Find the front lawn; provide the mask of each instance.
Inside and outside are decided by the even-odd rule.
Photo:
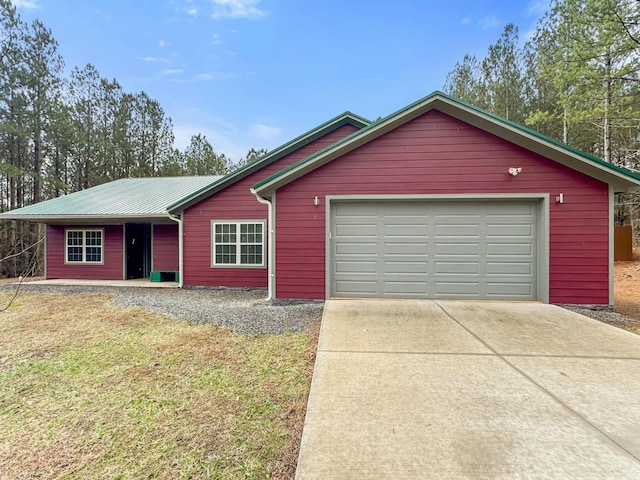
[[[191,325],[138,309],[127,309],[108,305],[109,296],[99,295],[22,294],[8,310],[0,314],[0,479],[101,479],[128,478],[193,479],[197,478],[228,479],[293,478],[318,334],[292,333],[280,335],[248,337],[217,327]],[[0,292],[0,308],[8,304],[10,292]]]

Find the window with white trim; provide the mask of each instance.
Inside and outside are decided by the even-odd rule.
[[[234,266],[247,267],[261,267],[265,266],[264,251],[264,239],[265,221],[212,221],[212,266],[221,266],[230,267]]]
[[[65,252],[65,263],[80,263],[99,264],[103,263],[103,229],[67,229],[65,232],[65,241],[66,245]]]

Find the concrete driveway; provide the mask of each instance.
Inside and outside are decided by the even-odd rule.
[[[402,300],[331,300],[326,303],[296,479],[398,479],[421,478],[446,479],[640,479],[640,337],[555,306],[533,303],[510,303]]]

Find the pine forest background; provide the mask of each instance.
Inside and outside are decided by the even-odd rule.
[[[93,65],[73,68],[68,76],[53,33],[39,21],[24,23],[9,0],[0,0],[0,211],[6,211],[122,178],[139,177],[224,174],[266,153],[264,149],[252,149],[235,165],[222,153],[216,153],[204,135],[195,134],[183,152],[174,147],[173,125],[159,103],[144,92],[125,92],[116,79],[104,79]],[[529,39],[521,39],[517,26],[509,23],[483,59],[468,54],[454,65],[445,82],[444,92],[619,166],[640,170],[640,0],[553,0]],[[0,277],[24,274],[42,274],[43,257],[43,226],[13,221],[0,222]],[[616,224],[632,225],[637,239],[640,234],[640,193],[616,196]]]

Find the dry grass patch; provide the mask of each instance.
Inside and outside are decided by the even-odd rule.
[[[203,478],[289,478],[293,476],[313,365],[317,335],[299,333],[248,338],[213,326],[193,326],[144,311],[108,306],[108,296],[23,294],[16,304],[0,315],[0,479]],[[0,305],[8,301],[9,295],[0,291]]]

